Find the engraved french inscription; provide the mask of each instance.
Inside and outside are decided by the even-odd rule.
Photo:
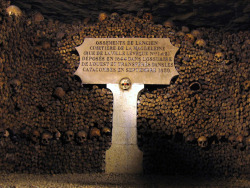
[[[171,44],[169,38],[86,38],[81,46],[77,47],[76,48],[80,56],[80,64],[75,74],[79,76],[84,84],[96,84],[119,83],[120,80],[125,77],[129,77],[132,83],[151,84],[169,84],[172,77],[178,75],[174,65],[174,57],[178,49],[178,48]]]

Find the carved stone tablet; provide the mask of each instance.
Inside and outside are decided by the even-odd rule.
[[[114,111],[113,116],[112,141],[112,145],[106,152],[106,164],[105,171],[108,173],[142,173],[143,154],[139,149],[137,145],[137,127],[136,123],[137,107],[137,99],[139,91],[143,89],[145,84],[170,84],[170,80],[178,74],[174,65],[174,57],[178,49],[171,44],[169,38],[86,38],[83,44],[76,48],[80,56],[80,64],[75,74],[79,76],[84,84],[107,84],[107,86],[112,92],[114,97],[113,106]]]
[[[80,56],[80,64],[75,74],[79,76],[84,84],[96,84],[119,83],[122,78],[127,77],[131,80],[131,83],[150,84],[170,84],[170,80],[175,76],[178,75],[174,65],[174,57],[178,49],[171,44],[169,38],[86,38],[81,46],[77,47],[76,48]]]

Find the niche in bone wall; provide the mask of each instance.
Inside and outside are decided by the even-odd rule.
[[[81,85],[79,78],[72,76],[79,64],[79,55],[75,48],[84,42],[84,38],[121,38],[125,37],[152,38],[169,38],[172,44],[179,48],[175,58],[175,66],[180,76],[173,79],[170,86],[146,86],[139,96],[137,122],[139,147],[144,153],[143,167],[145,173],[167,174],[171,175],[178,174],[184,175],[193,174],[208,176],[247,176],[249,163],[249,85],[249,31],[233,32],[210,28],[195,28],[185,29],[177,27],[172,23],[156,24],[152,23],[152,15],[147,14],[137,17],[128,14],[111,16],[103,14],[95,23],[90,25],[86,22],[66,23],[44,18],[41,14],[6,14],[6,10],[9,5],[5,0],[0,2],[0,28],[0,96],[0,172],[31,173],[73,173],[104,172],[105,162],[105,152],[111,145],[113,94],[102,85]]]

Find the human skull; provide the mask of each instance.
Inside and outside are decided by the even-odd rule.
[[[201,33],[199,30],[192,30],[191,33],[195,38],[200,38],[202,34]]]
[[[120,80],[120,88],[124,90],[128,90],[131,86],[131,82],[129,78],[124,78]]]
[[[187,33],[184,38],[184,39],[192,44],[193,44],[195,39],[193,35],[189,33]]]
[[[202,39],[197,39],[195,42],[195,46],[199,48],[204,48],[206,46],[206,42]]]
[[[224,54],[222,52],[219,52],[215,53],[214,59],[217,63],[221,63],[224,59]]]
[[[87,133],[84,131],[79,131],[76,135],[76,142],[79,144],[83,144],[87,139]]]
[[[162,24],[167,28],[173,28],[174,26],[173,22],[169,20],[166,21]]]
[[[241,135],[240,135],[236,137],[237,148],[239,149],[243,149],[245,145],[244,142],[244,137]]]
[[[40,132],[37,130],[33,130],[31,134],[30,138],[33,143],[38,143],[40,139]]]
[[[102,132],[104,135],[111,135],[111,131],[110,128],[106,127],[103,127]]]
[[[14,15],[14,16],[18,17],[22,15],[22,12],[19,7],[15,6],[16,5],[13,5],[9,6],[6,10],[7,14],[10,16]]]
[[[65,132],[64,137],[63,137],[65,142],[68,143],[72,142],[74,139],[74,135],[73,131],[69,130]]]
[[[21,90],[21,81],[17,79],[14,79],[10,81],[10,84],[12,89],[14,93],[19,93]]]
[[[120,16],[118,13],[115,12],[111,14],[110,17],[111,20],[118,20]]]
[[[41,137],[41,144],[44,145],[49,145],[50,143],[52,138],[53,138],[52,134],[48,132],[44,132]]]
[[[236,142],[236,137],[234,135],[230,135],[228,138],[229,143],[234,147],[237,145]]]
[[[90,137],[91,139],[94,138],[99,138],[101,135],[100,130],[97,128],[95,127],[91,129],[90,133]]]
[[[199,137],[197,141],[198,141],[198,146],[200,146],[202,148],[206,148],[208,145],[208,141],[206,137],[204,136],[200,136],[202,137]]]
[[[190,134],[192,135],[188,135],[185,139],[186,143],[190,144],[194,142],[195,140],[195,139],[194,135]]]
[[[186,33],[190,32],[189,28],[186,26],[182,26],[182,32]]]
[[[107,19],[108,17],[109,16],[105,13],[100,13],[98,18],[100,22],[101,22]]]

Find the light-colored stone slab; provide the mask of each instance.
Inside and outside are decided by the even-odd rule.
[[[81,46],[77,47],[76,48],[80,56],[80,64],[75,74],[79,76],[84,84],[96,84],[119,83],[120,80],[125,77],[129,77],[132,83],[149,84],[169,84],[171,79],[178,74],[174,65],[174,57],[178,49],[178,48],[172,45],[169,38],[86,38]]]
[[[136,120],[137,114],[137,105],[138,93],[144,88],[144,84],[133,84],[129,90],[124,90],[120,89],[119,84],[107,84],[107,88],[109,88],[113,93],[113,99],[114,97],[113,106],[113,119],[112,140],[112,144],[110,149],[106,153],[106,167],[105,171],[108,173],[142,173],[142,169],[143,153],[138,149],[137,142],[137,124]]]
[[[115,126],[117,127],[113,128],[112,133],[112,145],[113,143],[120,144],[133,144],[137,143],[137,128],[135,127],[125,127]],[[125,133],[127,134],[124,134]]]
[[[137,145],[116,144],[112,144],[111,148],[106,152],[106,165],[105,172],[108,173],[112,173],[131,174],[141,174],[143,171],[143,163],[142,165],[143,159],[143,153],[139,150]]]

